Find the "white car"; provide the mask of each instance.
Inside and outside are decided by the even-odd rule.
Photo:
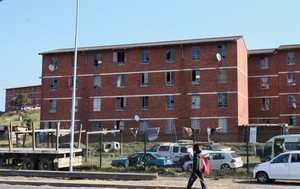
[[[300,151],[292,151],[288,152],[282,153],[272,159],[271,161],[259,164],[254,167],[253,174],[253,178],[256,178],[258,182],[263,183],[269,182],[270,181],[274,181],[277,179],[283,180],[286,179],[292,179],[290,180],[300,179]]]
[[[211,170],[221,170],[238,168],[243,166],[243,163],[240,156],[234,151],[212,151],[214,152],[203,153],[203,155],[209,159],[210,169]],[[193,166],[193,162],[192,160],[184,163],[182,170],[185,171],[191,171]]]

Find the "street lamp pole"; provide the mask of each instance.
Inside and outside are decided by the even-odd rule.
[[[70,154],[69,171],[72,172],[73,170],[73,163],[72,165],[73,157],[74,138],[75,114],[75,107],[76,89],[76,85],[77,72],[76,74],[77,68],[77,48],[78,38],[77,40],[78,34],[78,14],[79,4],[79,0],[76,0],[76,20],[75,35],[75,39],[74,58],[74,66],[73,81],[73,85],[72,102],[71,121],[71,131],[70,136],[71,134],[70,143]]]

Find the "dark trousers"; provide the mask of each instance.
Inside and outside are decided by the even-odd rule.
[[[191,189],[191,188],[193,184],[196,180],[198,178],[199,178],[202,189],[206,189],[206,184],[205,186],[203,174],[199,171],[195,171],[194,173],[193,171],[190,177],[188,182],[187,189]]]

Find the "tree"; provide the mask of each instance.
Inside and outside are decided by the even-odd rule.
[[[28,98],[28,97],[21,93],[17,94],[15,94],[10,100],[9,105],[11,110],[14,110],[18,112],[22,110],[25,107],[30,104],[31,104],[31,99]]]

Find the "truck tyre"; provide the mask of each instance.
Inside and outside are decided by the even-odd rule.
[[[49,160],[51,159],[45,158],[43,158],[39,160],[38,167],[39,170],[53,170],[53,163]]]
[[[35,170],[36,168],[36,160],[33,158],[25,158],[22,162],[22,168],[25,170]]]

